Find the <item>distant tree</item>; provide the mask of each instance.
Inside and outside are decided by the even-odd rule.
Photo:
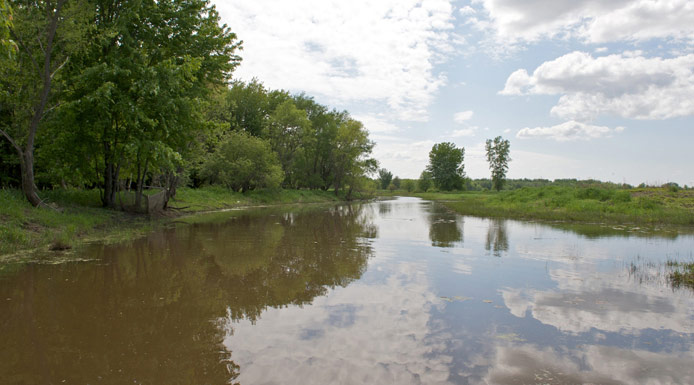
[[[400,189],[401,185],[401,180],[398,176],[394,177],[391,183],[392,183],[395,188],[396,189]]]
[[[413,192],[415,189],[415,183],[414,181],[410,179],[407,179],[403,181],[403,188],[408,192]]]
[[[500,191],[503,187],[508,169],[508,164],[510,160],[509,154],[510,148],[510,142],[504,139],[500,136],[498,136],[492,140],[490,139],[486,141],[486,155],[491,171],[492,183],[495,190]]]
[[[462,189],[464,178],[464,148],[457,148],[454,143],[447,142],[435,144],[429,154],[429,164],[426,171],[430,172],[435,186],[441,190],[447,191],[457,189]]]
[[[270,144],[265,140],[251,136],[248,132],[231,132],[217,151],[209,157],[203,165],[202,176],[212,184],[220,184],[235,191],[245,191],[257,188],[277,188],[283,180],[284,175],[277,156],[272,150]]]
[[[418,187],[420,191],[425,192],[432,186],[432,180],[431,173],[425,170],[420,175],[420,177],[418,181]]]
[[[386,169],[384,168],[383,168],[378,171],[379,178],[377,179],[379,180],[381,189],[386,190],[390,184],[392,180],[393,176],[393,174]]]

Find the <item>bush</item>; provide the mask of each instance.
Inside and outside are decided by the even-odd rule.
[[[257,188],[278,188],[283,180],[284,175],[277,156],[272,150],[269,143],[262,139],[251,136],[244,132],[232,132],[222,143],[217,151],[209,156],[203,165],[202,175],[210,184],[220,184],[235,191],[245,191]]]

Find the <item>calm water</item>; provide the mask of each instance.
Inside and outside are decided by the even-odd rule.
[[[665,233],[656,236],[640,230],[593,226],[564,229],[540,224],[459,216],[434,203],[406,197],[398,200],[351,206],[269,209],[214,214],[197,223],[179,225],[133,242],[111,246],[93,245],[79,255],[92,261],[51,264],[5,265],[0,272],[0,384],[14,384],[456,384],[694,384],[694,293],[688,289],[672,290],[661,272],[667,259],[694,261],[694,237]]]

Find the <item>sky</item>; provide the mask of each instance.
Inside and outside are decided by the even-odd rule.
[[[223,22],[243,41],[242,62],[232,77],[243,80],[259,79],[268,88],[308,93],[319,103],[348,112],[364,124],[375,144],[373,155],[382,166],[401,178],[417,178],[427,165],[429,152],[435,143],[452,142],[465,149],[465,172],[469,178],[490,177],[484,146],[485,141],[500,135],[511,142],[510,178],[591,178],[628,184],[677,182],[682,185],[694,186],[694,2],[689,0],[349,0],[214,0]]]

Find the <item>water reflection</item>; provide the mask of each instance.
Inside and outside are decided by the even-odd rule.
[[[494,256],[499,257],[509,249],[509,243],[505,219],[493,218],[488,221],[489,222],[486,239],[485,250],[489,252]]]
[[[630,266],[655,266],[667,260],[691,260],[694,236],[659,237],[620,229],[617,237],[600,236],[600,226],[577,233],[537,223],[458,216],[438,204],[409,198],[363,205],[305,209],[276,209],[208,215],[123,246],[93,246],[89,253],[100,261],[52,266],[26,265],[0,278],[0,378],[7,383],[187,383],[350,384],[373,383],[507,384],[520,383],[694,383],[694,329],[694,291],[671,289],[664,281],[635,279]]]
[[[203,223],[170,229],[122,246],[92,246],[88,254],[99,259],[100,263],[75,263],[58,266],[28,265],[14,276],[0,281],[0,346],[0,378],[7,383],[97,383],[105,380],[110,383],[226,383],[238,375],[239,367],[232,360],[231,352],[221,344],[227,333],[220,318],[258,320],[265,309],[308,304],[331,288],[347,285],[362,275],[372,251],[365,238],[376,236],[375,229],[361,213],[361,208],[346,206],[317,211],[279,212],[265,211],[239,215],[220,223]]]
[[[458,242],[463,242],[463,229],[459,221],[462,222],[462,218],[454,212],[440,205],[434,205],[429,207],[429,214],[428,218],[429,224],[429,237],[434,247],[441,247],[448,248],[452,247]]]

